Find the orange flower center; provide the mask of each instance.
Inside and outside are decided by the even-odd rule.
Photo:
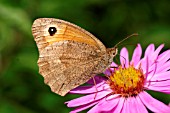
[[[109,77],[108,84],[109,84],[111,89],[113,90],[113,94],[120,94],[124,97],[135,96],[140,92],[143,90],[144,83],[145,77],[141,68],[137,69],[132,65],[131,65],[127,68],[122,68],[121,66],[114,70],[116,71],[112,72],[110,76]]]

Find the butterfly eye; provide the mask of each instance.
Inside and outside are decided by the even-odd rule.
[[[54,27],[50,27],[48,30],[48,31],[51,37],[52,36],[57,32],[57,29]]]
[[[114,52],[113,55],[116,55],[116,52]]]

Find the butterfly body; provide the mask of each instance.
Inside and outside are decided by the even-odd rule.
[[[107,49],[98,39],[88,32],[81,28],[75,25],[65,21],[57,19],[47,18],[41,18],[34,21],[32,28],[33,35],[39,50],[39,57],[38,62],[39,70],[40,74],[44,77],[45,83],[49,85],[52,91],[62,96],[66,94],[72,89],[86,82],[96,74],[101,73],[109,66],[114,57],[117,53],[117,48],[111,48]]]

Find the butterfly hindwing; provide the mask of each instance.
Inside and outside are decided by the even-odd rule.
[[[40,57],[38,61],[39,68],[39,72],[43,75],[46,85],[47,84],[51,87],[52,91],[63,96],[67,93],[72,89],[86,82],[93,76],[92,74],[93,70],[98,64],[99,63],[97,59],[96,59],[98,54],[95,47],[85,44],[77,42],[71,41],[61,41],[52,44],[48,46],[40,53]]]

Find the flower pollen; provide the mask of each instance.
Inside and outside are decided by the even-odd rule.
[[[142,91],[143,91],[143,89],[145,77],[141,68],[137,69],[132,65],[131,65],[127,68],[122,68],[122,66],[120,66],[112,72],[110,76],[109,77],[108,84],[109,82],[110,87],[113,91],[113,94],[122,94],[120,95],[124,97],[135,96]]]

